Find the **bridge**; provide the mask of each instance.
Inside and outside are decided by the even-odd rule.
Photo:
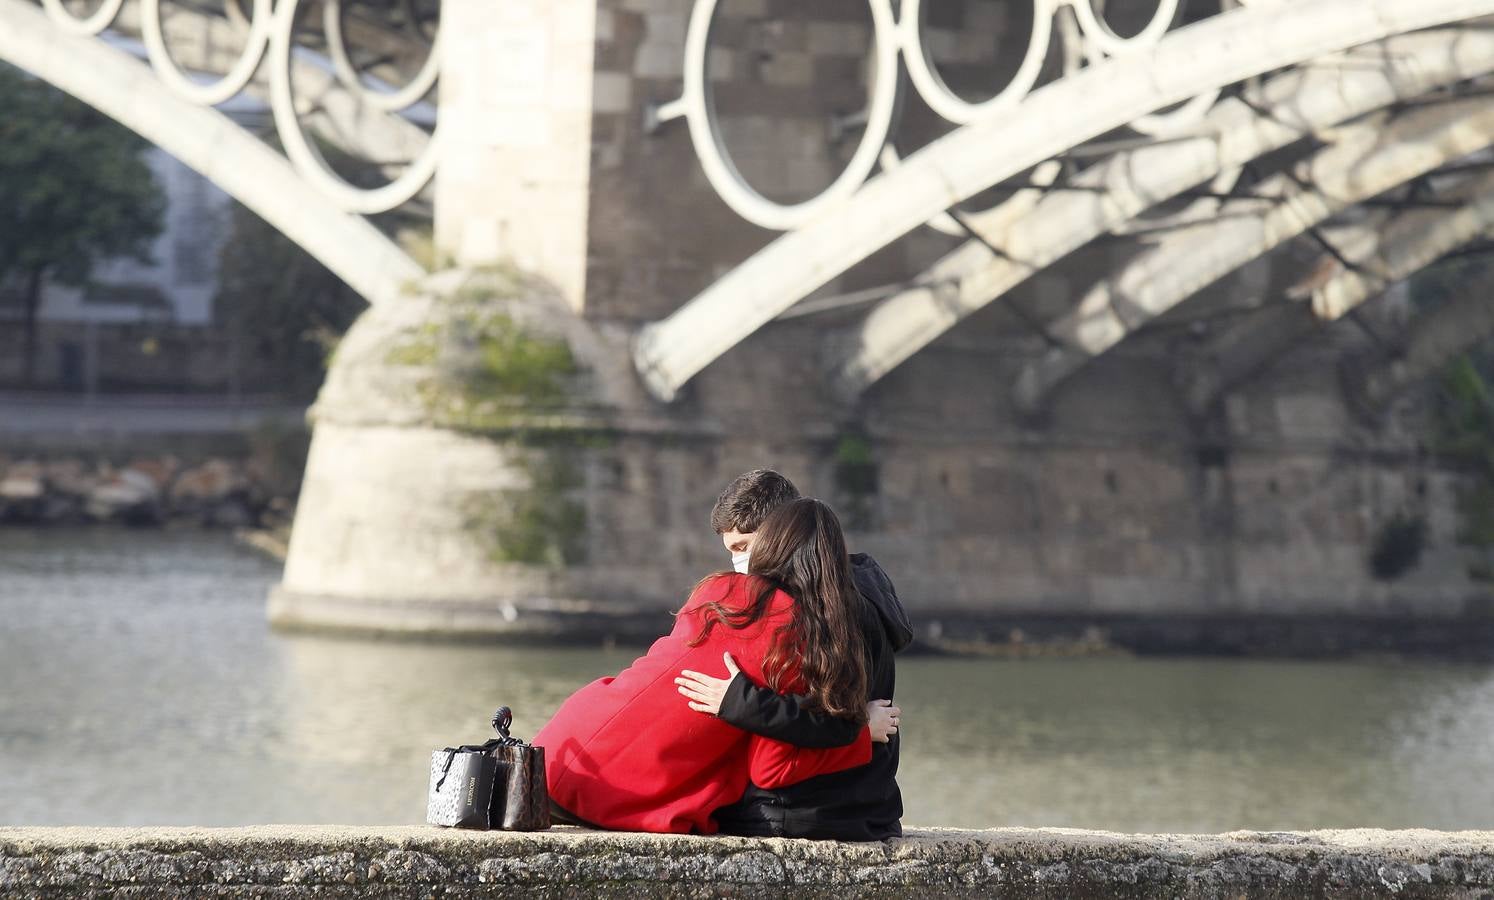
[[[1429,265],[1486,247],[1494,217],[1493,0],[1031,0],[831,0],[811,6],[759,0],[408,0],[228,0],[219,8],[157,0],[0,0],[0,57],[84,100],[193,167],[325,263],[371,304],[339,349],[314,412],[315,437],[284,582],[270,602],[273,620],[304,627],[575,636],[649,632],[701,572],[720,565],[704,532],[704,503],[736,471],[768,462],[844,508],[858,543],[886,560],[932,628],[1007,630],[1006,616],[1069,616],[1124,631],[1127,615],[1190,616],[1217,622],[1419,615],[1455,622],[1485,601],[1460,564],[1448,510],[1458,473],[1427,462],[1411,434],[1421,412],[1401,402],[1446,360],[1494,335],[1494,316],[1481,291],[1427,309],[1407,302],[1405,284]],[[1431,523],[1422,575],[1391,584],[1362,565],[1381,523],[1410,511]],[[439,266],[429,273],[377,227],[393,209],[430,211]],[[251,134],[213,108],[240,93],[261,98],[273,112],[273,135]],[[388,180],[372,188],[339,175],[321,145],[375,162]]]

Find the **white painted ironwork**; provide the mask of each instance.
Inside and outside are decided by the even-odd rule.
[[[930,109],[951,123],[964,124],[1009,107],[1028,93],[1036,82],[1049,49],[1053,18],[1063,0],[1033,0],[1033,26],[1022,61],[1010,82],[993,96],[983,101],[972,103],[960,97],[942,80],[923,40],[923,0],[908,0],[896,25],[896,42],[914,88]],[[1176,6],[1176,0],[1161,0],[1163,6]],[[898,75],[895,70],[885,74],[894,81]]]
[[[219,111],[184,99],[136,58],[104,41],[57,28],[48,16],[27,0],[0,0],[0,57],[75,96],[139,134],[204,176],[308,251],[371,303],[394,302],[409,282],[424,275],[424,270],[367,220],[340,209],[323,196],[307,190],[286,159]]]
[[[90,36],[99,34],[113,22],[123,5],[124,0],[104,0],[93,14],[83,19],[79,19],[70,13],[61,0],[41,0],[48,16],[57,26],[70,33]]]
[[[1285,305],[1278,311],[1287,315],[1251,317],[1234,325],[1210,344],[1219,351],[1209,354],[1210,360],[1187,371],[1183,387],[1184,403],[1196,415],[1213,408],[1225,394],[1267,368],[1276,358],[1315,332],[1320,324],[1345,316],[1362,304],[1460,248],[1494,235],[1494,176],[1486,173],[1436,196],[1459,204],[1451,209],[1432,207],[1401,212],[1391,220],[1342,229],[1334,238],[1339,254],[1353,262],[1354,268],[1344,268],[1335,257],[1323,260],[1337,271],[1313,291],[1308,304]]]
[[[707,179],[729,207],[749,221],[774,230],[791,228],[853,193],[871,172],[892,127],[897,95],[897,61],[900,45],[890,0],[868,0],[874,27],[872,85],[862,138],[842,172],[820,195],[797,204],[783,204],[770,200],[751,186],[736,168],[725,145],[714,110],[707,69],[711,32],[719,0],[697,0],[686,33],[682,97],[658,109],[659,122],[685,116],[691,139]]]
[[[1048,160],[1035,167],[1027,178],[1029,185],[1014,192],[1012,196],[993,207],[980,211],[962,211],[967,218],[966,226],[978,221],[982,229],[989,228],[995,220],[1006,221],[1031,208],[1041,197],[1044,189],[1054,184],[1061,172],[1062,167],[1058,160]],[[966,227],[961,225],[950,212],[945,210],[924,224],[928,227],[947,236],[963,237],[968,234]],[[883,149],[879,162],[884,171],[893,171],[903,162],[890,142]]]
[[[1394,283],[1425,267],[1462,246],[1494,234],[1494,181],[1486,176],[1473,181],[1463,193],[1465,202],[1453,211],[1434,209],[1413,211],[1404,214],[1382,234],[1363,236],[1363,247],[1350,249],[1351,258],[1368,259],[1372,254],[1375,264],[1359,266],[1352,270],[1342,269],[1311,293],[1310,303],[1315,316],[1322,321],[1332,321],[1347,314]]]
[[[209,83],[195,81],[182,72],[172,58],[163,35],[161,0],[140,0],[142,36],[150,63],[159,77],[173,92],[194,103],[210,106],[225,102],[243,90],[258,69],[263,58],[270,31],[272,0],[254,0],[243,50],[237,60],[221,78]]]
[[[413,160],[430,140],[427,131],[401,116],[382,115],[364,103],[359,95],[343,87],[332,67],[321,57],[305,53],[292,55],[298,104],[308,110],[302,121],[312,133],[355,158],[383,161]],[[226,72],[238,57],[251,24],[236,2],[229,0],[224,5],[225,17],[185,10],[165,18],[165,39],[173,44],[173,56],[179,67],[188,72]],[[123,36],[143,34],[140,4],[125,4],[110,29]],[[252,97],[268,106],[269,87],[263,78],[251,79],[241,96]],[[191,35],[195,40],[177,40],[176,35]]]
[[[1023,368],[1014,388],[1015,403],[1026,412],[1036,412],[1056,388],[1092,360],[1210,284],[1344,210],[1494,142],[1494,105],[1485,97],[1420,107],[1387,123],[1375,119],[1336,130],[1332,143],[1288,172],[1266,179],[1249,193],[1229,202],[1225,215],[1193,229],[1173,232],[1090,289],[1070,313],[1048,326],[1047,332],[1062,344]]]
[[[873,178],[851,196],[824,209],[792,233],[781,236],[667,318],[642,329],[635,343],[635,364],[656,397],[669,400],[688,379],[748,335],[876,250],[976,193],[1105,132],[1210,90],[1397,34],[1494,13],[1494,0],[1304,0],[1280,5],[1254,3],[1206,19],[1167,35],[1149,49],[1114,57],[1038,89],[1006,116],[977,118],[912,155],[898,169]]]
[[[351,60],[342,29],[343,0],[323,0],[323,27],[328,46],[328,51],[339,80],[372,108],[392,113],[403,111],[426,97],[434,88],[439,72],[440,33],[438,32],[429,49],[426,59],[417,73],[406,86],[387,92],[371,90],[366,86]]]
[[[421,151],[392,182],[377,188],[363,188],[347,182],[330,166],[305,134],[293,86],[296,18],[300,0],[254,0],[247,14],[238,0],[225,2],[226,17],[243,35],[243,48],[227,71],[212,81],[201,81],[185,72],[174,59],[164,34],[162,0],[140,0],[139,24],[146,55],[159,80],[175,95],[198,106],[218,106],[244,91],[263,65],[268,62],[269,99],[278,136],[287,156],[302,178],[344,210],[362,214],[384,213],[409,201],[429,184],[436,166],[436,134],[432,133]],[[369,108],[393,115],[409,109],[433,91],[439,70],[440,31],[432,40],[425,62],[407,85],[387,91],[371,89],[357,71],[348,52],[342,26],[343,0],[323,0],[323,20],[331,64],[338,80]],[[82,20],[72,15],[62,0],[40,0],[48,18],[61,30],[74,35],[97,35],[116,22],[124,0],[105,0],[95,12]]]
[[[345,210],[366,214],[382,212],[398,207],[412,198],[430,181],[434,174],[440,129],[439,121],[422,153],[393,181],[378,188],[366,189],[347,182],[328,164],[313,142],[307,140],[296,107],[291,74],[296,16],[299,0],[279,0],[270,37],[269,72],[271,106],[278,133],[287,154],[301,176]],[[364,91],[355,73],[351,73],[358,90]],[[406,106],[421,99],[416,96]],[[414,86],[420,86],[418,78]]]
[[[1133,37],[1117,36],[1094,10],[1094,0],[1033,0],[1033,25],[1022,60],[1010,82],[991,97],[979,102],[966,101],[948,87],[940,76],[924,41],[923,0],[905,0],[896,12],[889,0],[867,0],[873,28],[869,98],[860,142],[840,174],[821,193],[797,203],[781,203],[767,198],[749,183],[735,166],[724,140],[713,103],[708,68],[714,22],[721,0],[695,0],[686,35],[682,95],[654,111],[657,122],[685,117],[696,153],[708,181],[726,204],[745,219],[767,229],[788,230],[801,226],[846,200],[867,180],[879,158],[895,161],[884,149],[895,124],[900,59],[906,68],[911,84],[926,104],[946,121],[958,126],[993,117],[1016,106],[1033,89],[1048,53],[1055,15],[1066,5],[1075,11],[1083,44],[1082,55],[1093,61],[1145,51],[1157,43],[1176,18],[1179,0],[1160,0],[1146,26]],[[1219,95],[1211,88],[1171,113],[1139,118],[1140,128],[1158,133],[1174,130],[1199,117]],[[941,218],[935,227],[945,231],[951,223]]]
[[[994,241],[1001,254],[972,241],[950,253],[915,280],[921,283],[947,283],[951,286],[937,298],[916,287],[885,301],[857,328],[847,359],[833,378],[848,398],[856,395],[971,314],[1010,292],[1034,273],[1103,234],[1135,220],[1144,211],[1210,179],[1231,179],[1240,166],[1305,136],[1402,99],[1494,70],[1494,34],[1449,29],[1399,36],[1340,59],[1286,71],[1244,97],[1227,99],[1210,111],[1200,137],[1121,152],[1074,177],[1070,190],[1044,197],[1029,215],[1010,223]],[[1193,213],[1209,212],[1207,204]]]

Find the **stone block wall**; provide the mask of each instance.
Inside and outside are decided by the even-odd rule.
[[[1412,399],[1380,429],[1357,423],[1342,405],[1335,366],[1347,323],[1331,329],[1338,338],[1292,351],[1256,381],[1229,395],[1219,422],[1197,423],[1184,411],[1162,348],[1143,346],[1102,359],[1059,395],[1045,419],[1027,420],[1010,409],[1007,390],[1021,364],[1042,350],[1031,338],[1008,334],[985,338],[981,348],[937,344],[894,372],[855,408],[843,408],[819,390],[820,334],[795,322],[766,327],[701,375],[670,412],[678,421],[709,425],[720,437],[700,443],[668,481],[626,482],[647,491],[683,492],[669,501],[673,516],[648,520],[676,546],[697,548],[677,577],[686,586],[690,564],[725,565],[705,526],[711,497],[736,473],[760,465],[774,466],[842,511],[856,547],[882,559],[916,617],[940,618],[965,614],[1202,616],[1461,617],[1483,609],[1488,587],[1469,580],[1457,538],[1456,494],[1464,476],[1438,462],[1416,436],[1429,433],[1424,410]],[[1393,580],[1374,577],[1369,560],[1385,524],[1403,514],[1426,519],[1425,545],[1416,564]],[[654,469],[652,440],[621,447],[613,464],[628,472]],[[868,455],[869,488],[848,489],[843,468],[847,445]],[[613,551],[620,559],[648,555],[649,533],[634,533]],[[624,502],[619,495],[599,494],[598,510]]]
[[[401,341],[429,332],[414,301],[359,323],[362,330],[388,315],[410,318],[384,337],[376,330],[346,341],[318,405],[316,433],[283,589],[270,611],[279,624],[465,633],[513,632],[579,639],[657,636],[702,575],[727,568],[727,556],[709,526],[710,503],[732,476],[770,465],[840,510],[853,549],[873,553],[889,571],[922,637],[1006,642],[1013,629],[1059,631],[1140,649],[1308,653],[1390,649],[1489,651],[1488,586],[1469,580],[1456,539],[1459,473],[1439,464],[1415,439],[1429,427],[1415,402],[1398,409],[1388,428],[1355,424],[1338,393],[1336,361],[1354,326],[1342,323],[1284,357],[1201,422],[1185,412],[1169,361],[1179,336],[1162,332],[1098,361],[1062,390],[1042,419],[1018,416],[1008,395],[1017,371],[1044,348],[996,315],[918,355],[849,407],[822,387],[824,330],[786,321],[765,327],[700,375],[672,406],[650,401],[627,365],[627,331],[547,313],[538,295],[504,301],[571,332],[583,380],[596,393],[576,395],[576,424],[478,422],[431,429],[420,383],[398,411],[384,390],[347,389],[395,377]],[[1426,520],[1420,556],[1394,578],[1376,577],[1370,559],[1386,525],[1406,514]],[[513,532],[520,527],[543,532],[537,544]],[[1408,621],[1439,633],[1413,637]]]
[[[637,321],[664,317],[774,237],[774,233],[748,223],[727,207],[705,179],[683,119],[648,128],[648,110],[682,95],[685,33],[693,5],[689,0],[598,0],[597,13],[586,307],[588,317]],[[818,194],[838,175],[853,152],[862,130],[847,120],[866,106],[873,29],[867,5],[859,0],[821,0],[812,4],[783,0],[725,0],[718,5],[706,75],[717,106],[723,140],[736,167],[755,189],[776,202],[798,202]],[[1025,49],[1032,24],[1030,12],[1007,14],[1005,4],[988,0],[930,4],[926,44],[946,82],[968,100],[981,100],[1006,82]],[[832,293],[905,278],[954,245],[950,239],[922,234],[876,256],[825,289]],[[895,138],[904,155],[949,128],[909,93]]]

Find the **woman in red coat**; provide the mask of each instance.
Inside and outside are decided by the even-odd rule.
[[[817,500],[800,499],[775,510],[757,531],[748,574],[725,573],[705,578],[676,616],[675,628],[620,674],[598,680],[571,696],[533,741],[545,748],[548,783],[553,802],[577,819],[605,828],[658,832],[716,832],[712,811],[740,799],[749,781],[762,787],[777,787],[867,763],[872,753],[867,727],[850,746],[811,751],[750,734],[680,703],[673,678],[683,669],[713,668],[729,652],[747,677],[778,692],[807,695],[809,704],[830,714],[866,721],[867,660],[858,615],[863,600],[854,586],[840,525],[830,508]]]

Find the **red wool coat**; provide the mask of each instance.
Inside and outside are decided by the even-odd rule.
[[[763,662],[778,627],[789,620],[794,600],[780,591],[773,597],[768,615],[741,631],[717,623],[706,641],[692,648],[688,643],[702,630],[702,605],[718,601],[731,610],[748,606],[756,593],[757,578],[729,573],[709,580],[695,592],[677,617],[674,629],[619,675],[599,679],[572,695],[533,740],[545,748],[548,785],[555,802],[577,816],[606,828],[655,832],[716,832],[712,811],[741,798],[749,780],[763,788],[783,787],[816,775],[845,770],[871,760],[870,733],[865,727],[852,745],[824,750],[806,750],[744,732],[712,716],[691,710],[673,682],[683,668],[724,677],[723,651],[730,651],[747,678],[764,685]],[[801,692],[797,667],[785,672],[784,692]]]

